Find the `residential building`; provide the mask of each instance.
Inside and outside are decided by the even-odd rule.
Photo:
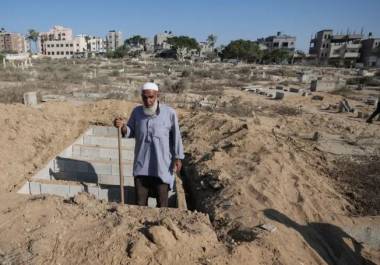
[[[380,38],[374,38],[372,37],[372,33],[370,33],[368,37],[368,38],[362,40],[361,43],[362,44],[360,52],[361,53],[360,60],[365,66],[374,67],[380,67]]]
[[[266,46],[269,51],[271,51],[275,49],[286,49],[290,51],[295,51],[296,37],[284,34],[281,32],[277,32],[277,34],[275,35],[264,38],[258,39],[257,42]]]
[[[105,53],[106,51],[106,46],[105,42],[102,38],[93,36],[85,36],[85,37],[87,44],[87,51],[94,54]]]
[[[15,33],[2,31],[1,33],[0,31],[0,51],[12,53],[23,53],[27,52],[30,48],[29,43],[30,42],[26,41],[25,37],[18,33]]]
[[[71,41],[73,38],[73,34],[72,29],[63,27],[64,26],[55,26],[47,32],[40,32],[39,34],[38,45],[38,49],[39,53],[47,55],[46,50],[44,50],[45,45],[43,44],[47,41]]]
[[[362,35],[353,33],[353,34],[348,33],[346,34],[333,34],[333,32],[330,28],[325,30],[322,30],[316,33],[315,37],[311,39],[310,44],[309,53],[316,56],[318,63],[323,64],[330,64],[338,66],[353,66],[357,62],[360,57],[360,52]]]
[[[107,35],[106,38],[106,47],[107,51],[112,51],[116,50],[119,47],[124,45],[124,41],[123,39],[122,32],[113,30],[110,30]]]
[[[71,58],[75,55],[84,55],[87,51],[87,45],[85,37],[83,35],[79,35],[69,40],[52,40],[44,41],[42,46],[43,54],[55,59],[66,58]]]
[[[170,49],[171,47],[172,46],[168,43],[167,42],[168,38],[173,37],[175,37],[174,36],[171,31],[164,31],[164,33],[159,33],[154,36],[154,49],[155,51],[160,50]]]

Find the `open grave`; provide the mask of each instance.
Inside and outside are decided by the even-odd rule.
[[[26,182],[18,192],[24,194],[36,195],[43,194],[49,194],[56,195],[68,198],[74,196],[80,192],[87,192],[93,195],[98,199],[109,201],[120,202],[120,187],[119,170],[117,129],[113,127],[99,126],[92,126],[73,143],[51,160],[30,180]],[[125,202],[128,204],[134,204],[134,179],[132,174],[134,154],[134,139],[122,139],[122,158],[124,181]],[[177,176],[173,190],[169,191],[169,207],[175,207],[186,208],[186,204],[181,181]],[[148,198],[148,206],[152,207],[156,206],[156,198]]]

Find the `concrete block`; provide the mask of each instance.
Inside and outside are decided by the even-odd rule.
[[[98,199],[101,200],[108,201],[108,192],[110,192],[106,189],[99,189],[99,194]]]
[[[284,92],[276,91],[267,95],[269,96],[267,97],[271,97],[270,98],[275,100],[279,100],[284,98]]]
[[[97,136],[89,135],[85,135],[83,138],[83,144],[92,145],[96,145],[108,147],[106,146],[118,148],[118,139],[114,137]],[[134,140],[130,139],[122,139],[122,147],[128,149],[134,150]]]
[[[84,191],[84,187],[81,185],[69,185],[69,197],[72,197],[78,194],[79,193]]]
[[[41,188],[41,184],[40,183],[31,181],[31,183],[30,181],[28,185],[29,187],[29,194],[34,195],[36,195],[41,194],[42,190]]]
[[[59,158],[54,159],[54,165],[55,163],[54,171],[57,172],[89,172],[90,170],[90,166],[88,162],[73,159],[63,158],[57,157]]]
[[[55,184],[49,184],[41,183],[41,194],[49,194],[56,195],[64,197],[69,197],[69,185]]]
[[[17,193],[22,194],[30,194],[30,192],[29,183],[31,182],[27,181],[17,192]]]
[[[158,205],[157,204],[156,198],[148,198],[148,207],[150,207],[154,208]]]
[[[94,126],[93,129],[93,135],[100,136],[110,136],[117,137],[117,129],[114,127],[98,126]]]
[[[128,163],[128,164],[125,165],[124,163],[123,168],[123,174],[127,176],[132,176],[133,172],[133,165]],[[118,175],[119,173],[119,165],[117,164],[112,164],[112,171],[111,175]]]
[[[105,175],[98,175],[98,182],[99,184],[110,185],[120,185],[120,181],[119,176]],[[134,178],[130,176],[124,176],[124,186],[134,186]]]
[[[26,106],[33,106],[37,105],[37,92],[26,92],[28,93],[24,93],[23,97],[24,103]]]
[[[97,186],[88,186],[87,189],[88,193],[93,195],[97,198],[99,198],[99,192],[100,188]]]

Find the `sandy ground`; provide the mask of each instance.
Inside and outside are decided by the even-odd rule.
[[[192,211],[173,209],[151,209],[132,206],[121,206],[97,201],[86,195],[80,195],[71,200],[50,196],[30,197],[16,194],[17,189],[51,158],[74,140],[91,124],[111,124],[112,118],[118,115],[127,116],[135,104],[116,100],[105,100],[94,103],[58,102],[42,104],[38,109],[17,104],[9,105],[0,104],[1,145],[0,154],[0,263],[7,264],[327,264],[380,264],[380,251],[375,247],[349,235],[347,231],[358,231],[372,225],[377,227],[380,222],[378,205],[372,205],[374,215],[356,216],[355,204],[340,189],[337,180],[331,177],[330,171],[338,157],[350,156],[363,153],[368,156],[378,154],[380,145],[379,123],[369,125],[346,114],[338,114],[318,111],[320,103],[301,97],[296,97],[277,103],[236,91],[244,100],[259,107],[253,116],[239,118],[226,114],[195,110],[178,110],[187,156],[183,177],[188,188],[191,207],[208,214]],[[302,106],[303,111],[295,115],[286,115],[278,109],[278,104],[286,106]],[[277,228],[272,233],[262,228],[262,224],[269,224]],[[332,96],[325,100],[335,104],[337,99]],[[375,186],[374,195],[379,196]],[[318,131],[318,138],[313,137]]]

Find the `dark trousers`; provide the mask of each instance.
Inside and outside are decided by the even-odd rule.
[[[135,188],[135,200],[137,205],[142,206],[148,206],[148,197],[155,197],[157,201],[157,207],[168,207],[168,198],[169,184],[163,183],[161,179],[157,177],[147,176],[138,176],[134,178]]]
[[[368,119],[369,120],[366,120],[371,122],[374,117],[379,114],[380,114],[380,99],[379,102],[378,102],[376,110],[374,111]]]

